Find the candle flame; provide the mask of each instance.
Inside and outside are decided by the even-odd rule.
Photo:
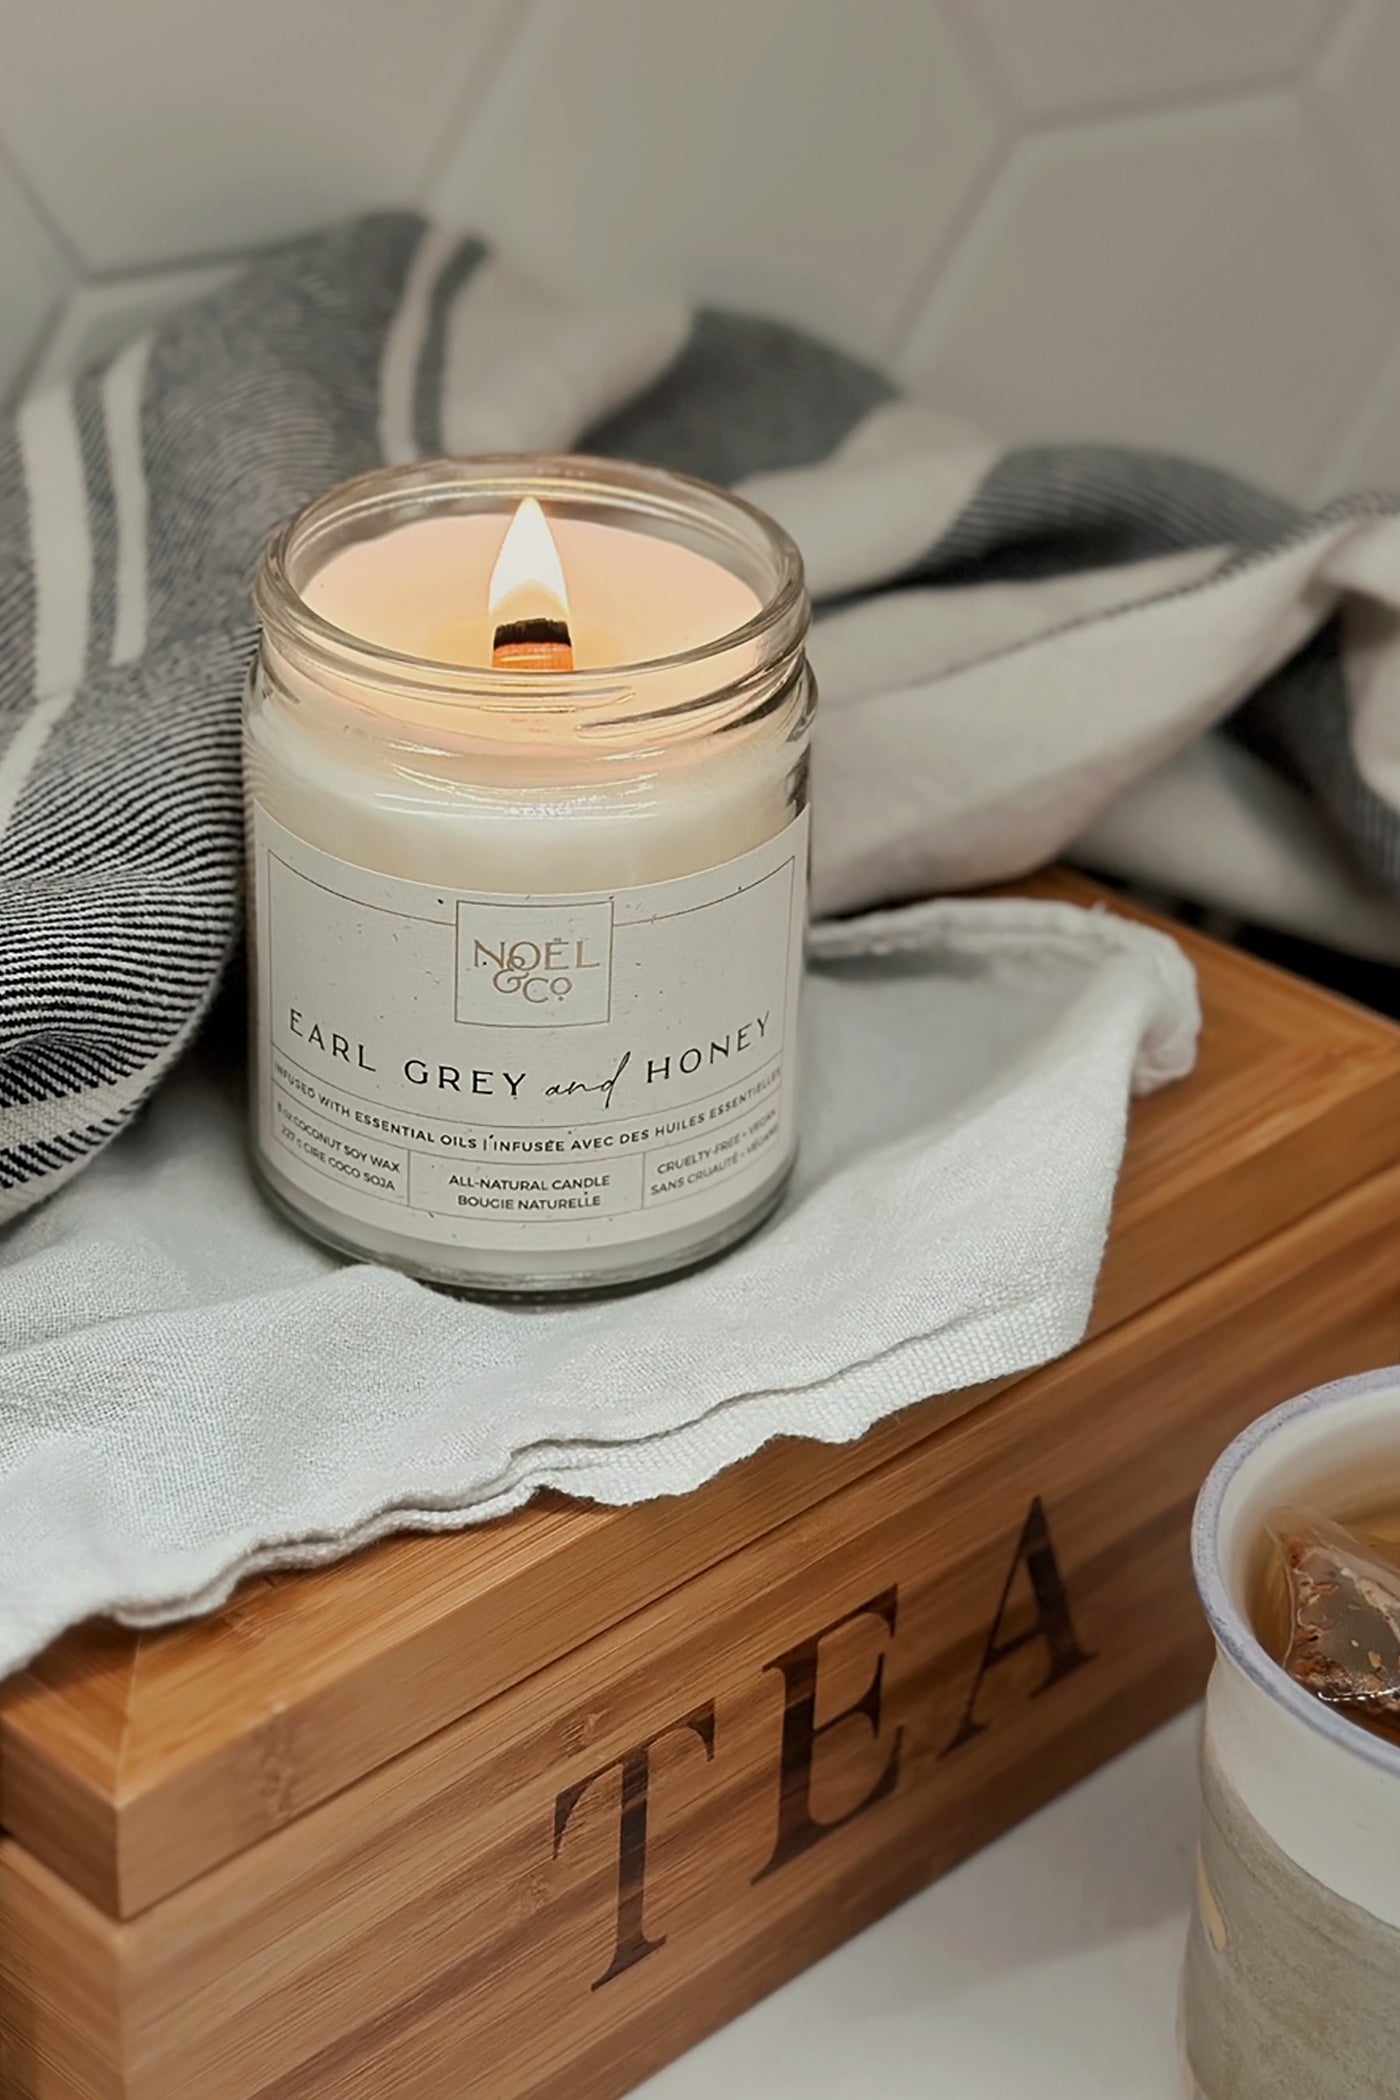
[[[533,497],[522,499],[502,542],[489,585],[489,609],[494,616],[509,598],[528,595],[533,610],[568,613],[568,594],[559,552],[541,507]]]

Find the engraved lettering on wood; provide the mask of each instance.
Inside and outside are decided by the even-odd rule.
[[[812,1807],[813,1782],[823,1740],[848,1723],[864,1724],[874,1745],[881,1742],[887,1648],[883,1648],[861,1696],[819,1723],[818,1694],[824,1643],[858,1620],[873,1618],[882,1623],[892,1643],[898,1632],[898,1587],[894,1584],[833,1619],[761,1667],[781,1675],[784,1694],[779,1750],[776,1830],[770,1855],[750,1880],[755,1887],[888,1798],[899,1785],[905,1727],[894,1728],[878,1776],[856,1804],[832,1819],[820,1820]],[[1021,1529],[959,1725],[939,1761],[986,1731],[975,1710],[986,1678],[996,1667],[1036,1641],[1045,1643],[1047,1672],[1030,1696],[1037,1697],[1094,1659],[1078,1641],[1043,1502],[1036,1496]],[[666,1945],[665,1936],[650,1938],[645,1928],[649,1804],[653,1749],[667,1737],[685,1730],[697,1736],[710,1763],[717,1747],[716,1704],[711,1698],[559,1793],[554,1803],[554,1856],[557,1860],[575,1807],[594,1784],[612,1773],[620,1774],[620,1811],[614,1953],[607,1968],[591,1987],[597,1991]],[[1034,1606],[1033,1622],[1013,1633],[1004,1633],[1014,1584],[1024,1568]]]
[[[816,1720],[818,1674],[822,1641],[864,1615],[880,1618],[894,1637],[897,1619],[897,1589],[893,1586],[838,1618],[764,1666],[766,1671],[781,1671],[784,1682],[777,1835],[770,1858],[754,1878],[755,1885],[810,1850],[819,1841],[889,1796],[898,1783],[902,1730],[897,1728],[881,1774],[861,1801],[831,1822],[820,1822],[811,1811],[811,1791],[815,1756],[820,1739],[856,1716],[868,1722],[872,1737],[879,1739],[886,1655],[882,1651],[867,1689],[857,1701],[819,1725]]]
[[[665,1936],[649,1940],[644,1926],[651,1750],[666,1737],[681,1730],[690,1730],[702,1743],[707,1761],[713,1760],[715,1748],[715,1709],[713,1700],[707,1701],[559,1794],[555,1802],[553,1854],[557,1859],[573,1809],[594,1782],[614,1772],[621,1772],[621,1803],[615,1949],[609,1967],[591,1986],[596,1991],[665,1945]]]
[[[989,1636],[959,1727],[939,1757],[947,1757],[984,1731],[988,1724],[977,1720],[975,1711],[981,1688],[990,1671],[1035,1640],[1044,1641],[1049,1659],[1048,1673],[1032,1694],[1037,1697],[1093,1659],[1078,1643],[1072,1621],[1068,1595],[1057,1561],[1042,1501],[1037,1495],[1030,1507],[1002,1590]],[[1000,1636],[1013,1584],[1023,1565],[1029,1580],[1036,1609],[1035,1623],[1004,1639]]]

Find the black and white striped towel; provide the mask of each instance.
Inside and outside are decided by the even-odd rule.
[[[33,400],[0,429],[0,1220],[50,1194],[123,1127],[196,1030],[237,937],[239,886],[238,702],[252,640],[249,585],[266,532],[312,493],[350,473],[422,452],[578,446],[653,460],[744,487],[797,535],[823,612],[813,651],[821,687],[817,906],[824,914],[1017,874],[1057,853],[1141,780],[1229,716],[1236,735],[1225,768],[1270,766],[1305,787],[1366,878],[1333,875],[1334,892],[1391,927],[1385,888],[1400,894],[1400,522],[1390,501],[1352,499],[1311,518],[1208,467],[1105,447],[1005,452],[894,391],[877,373],[785,327],[674,303],[580,308],[530,289],[482,248],[400,215],[380,215],[283,248],[125,350],[106,370]]]

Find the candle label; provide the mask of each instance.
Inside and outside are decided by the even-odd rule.
[[[298,838],[255,803],[253,825],[260,1139],[265,1160],[288,1183],[337,1212],[423,1243],[501,1249],[616,1247],[694,1228],[695,1235],[768,1185],[791,1155],[795,1131],[794,1052],[805,921],[807,814],[742,858],[678,880],[600,894],[507,896],[456,891],[351,866]]]

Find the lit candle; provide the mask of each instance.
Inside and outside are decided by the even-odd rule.
[[[249,693],[246,742],[255,958],[255,1155],[266,1187],[304,1226],[337,1246],[466,1287],[533,1293],[586,1290],[661,1275],[719,1251],[756,1225],[779,1198],[796,1150],[794,1044],[806,897],[806,754],[813,694],[802,651],[809,614],[796,550],[771,521],[722,492],[660,472],[591,461],[506,459],[389,469],[329,493],[295,519],[270,550],[258,586],[265,635]]]
[[[576,665],[565,576],[558,549],[536,498],[523,499],[504,537],[491,576],[488,602],[493,627],[491,665],[514,670],[573,671]]]

